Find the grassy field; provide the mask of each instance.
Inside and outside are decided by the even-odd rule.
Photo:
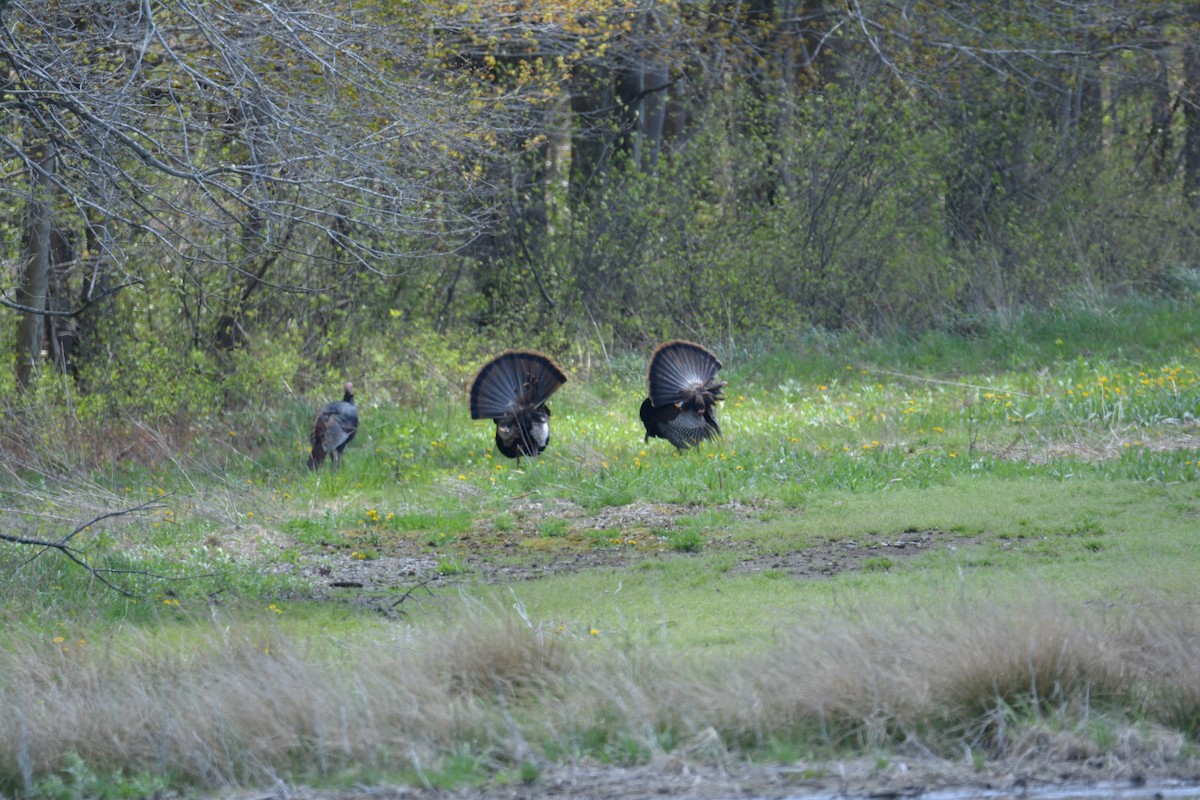
[[[740,759],[820,765],[836,755],[919,753],[981,766],[1038,749],[1178,765],[1195,758],[1200,725],[1200,429],[1200,307],[1195,303],[1130,300],[981,323],[971,332],[869,340],[811,335],[767,343],[709,342],[725,362],[724,438],[682,455],[662,441],[643,442],[639,420],[644,360],[628,354],[588,369],[564,363],[572,379],[553,400],[553,440],[543,457],[516,465],[494,451],[491,423],[469,421],[459,383],[420,407],[392,402],[393,389],[355,375],[363,427],[338,473],[304,471],[307,426],[321,398],[286,398],[275,409],[209,422],[187,448],[144,426],[121,458],[98,458],[102,442],[74,428],[69,412],[42,410],[36,438],[6,430],[10,456],[0,482],[5,535],[71,542],[95,574],[50,549],[0,542],[6,590],[0,614],[0,793],[55,797],[140,796],[164,787],[217,788],[287,780],[332,785],[391,780],[447,786],[481,780],[534,782],[547,766],[580,760],[636,765],[666,753],[698,761]]]

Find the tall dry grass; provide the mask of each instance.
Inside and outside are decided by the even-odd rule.
[[[770,653],[716,660],[684,660],[667,649],[633,651],[539,627],[517,614],[476,608],[451,625],[415,629],[397,626],[392,639],[291,640],[269,627],[229,630],[219,623],[184,647],[132,633],[117,644],[76,646],[38,639],[16,640],[0,657],[0,776],[9,791],[27,792],[74,753],[99,772],[124,769],[212,787],[331,775],[350,767],[421,773],[451,754],[469,752],[494,765],[540,760],[551,748],[557,757],[597,755],[605,744],[622,743],[620,753],[650,755],[669,743],[698,757],[726,756],[788,738],[815,749],[846,744],[910,748],[952,757],[979,750],[999,759],[1030,746],[1029,731],[1071,733],[1072,746],[1099,753],[1119,747],[1170,760],[1200,719],[1200,630],[1194,609],[1141,608],[1105,613],[1048,602],[1009,606],[986,605],[900,613],[851,614],[793,627]],[[1102,718],[1107,728],[1141,732],[1088,739],[1088,725]]]

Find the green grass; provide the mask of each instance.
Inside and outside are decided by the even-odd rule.
[[[491,422],[471,422],[461,397],[431,399],[425,408],[360,394],[362,430],[345,454],[345,468],[309,474],[303,467],[310,408],[283,401],[265,420],[242,415],[154,465],[108,464],[94,470],[53,468],[34,453],[6,473],[0,488],[7,533],[57,540],[81,524],[112,510],[154,506],[97,522],[71,541],[98,573],[129,597],[57,554],[0,542],[0,743],[29,740],[29,715],[54,703],[43,692],[79,683],[61,700],[63,724],[41,718],[37,756],[0,744],[0,793],[36,790],[46,796],[152,791],[162,780],[208,787],[260,782],[275,773],[310,782],[409,779],[447,786],[492,779],[537,781],[542,760],[642,761],[706,730],[716,731],[723,747],[758,758],[899,746],[915,735],[931,752],[958,754],[995,740],[999,701],[1016,709],[1004,725],[1037,729],[1047,716],[1030,695],[1025,669],[1044,654],[1082,638],[1078,655],[1047,656],[1046,672],[1067,687],[1052,711],[1115,752],[1124,729],[1151,720],[1195,743],[1200,701],[1185,657],[1197,635],[1168,610],[1195,609],[1200,543],[1200,308],[1146,299],[976,324],[969,334],[869,340],[815,334],[763,343],[713,343],[725,362],[724,438],[681,454],[662,441],[643,442],[641,364],[633,355],[576,375],[552,400],[554,436],[548,451],[517,466],[494,451]],[[130,739],[116,749],[66,723],[76,702],[101,723],[130,718]],[[1003,643],[1034,614],[1047,624],[1023,663],[1009,663]],[[172,719],[192,719],[205,692],[227,694],[194,740],[172,734]],[[1102,715],[1084,716],[1075,684],[1106,687]],[[326,586],[339,570],[378,568],[359,588]],[[897,682],[877,690],[873,707],[860,708],[868,674],[883,670]],[[45,443],[58,465],[72,458],[70,440]],[[1130,653],[1155,654],[1157,674]],[[809,712],[817,696],[840,709]],[[88,687],[108,685],[109,705]],[[38,686],[11,676],[45,674]],[[944,668],[942,683],[916,685]]]

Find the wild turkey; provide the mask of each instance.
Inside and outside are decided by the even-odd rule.
[[[500,452],[507,457],[536,456],[544,450],[550,440],[549,419],[551,412],[545,402],[567,379],[561,368],[545,355],[531,351],[508,351],[492,359],[479,370],[470,388],[470,414],[472,419],[493,419],[496,424],[495,442]]]
[[[327,455],[331,458],[331,467],[336,468],[341,466],[343,452],[346,446],[356,435],[359,424],[358,412],[354,401],[353,386],[352,382],[345,382],[344,387],[344,395],[341,401],[332,402],[323,407],[315,418],[310,438],[312,448],[308,463],[309,470],[319,469]]]
[[[661,344],[653,353],[648,370],[649,397],[641,404],[640,415],[646,430],[645,441],[652,437],[664,438],[682,451],[720,432],[715,404],[724,400],[722,390],[727,382],[716,380],[716,373],[723,366],[713,353],[698,344],[677,340]]]

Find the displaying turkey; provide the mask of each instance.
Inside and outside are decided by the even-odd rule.
[[[310,438],[312,448],[308,463],[309,469],[315,470],[320,468],[326,456],[330,456],[332,468],[337,468],[341,466],[343,452],[346,446],[356,435],[359,424],[358,412],[354,401],[353,386],[352,382],[345,382],[343,400],[329,403],[320,410],[315,418]]]
[[[568,379],[561,368],[545,355],[531,351],[508,351],[492,359],[479,370],[470,388],[470,414],[472,419],[492,419],[496,425],[495,441],[500,452],[507,457],[536,456],[544,450],[550,440],[549,419],[551,412],[545,401]]]
[[[652,355],[647,373],[649,392],[640,409],[640,416],[646,430],[645,441],[652,437],[663,438],[681,450],[721,433],[717,417],[716,403],[724,400],[722,390],[726,382],[716,380],[716,375],[723,365],[710,350],[692,342],[677,340],[661,344]]]

